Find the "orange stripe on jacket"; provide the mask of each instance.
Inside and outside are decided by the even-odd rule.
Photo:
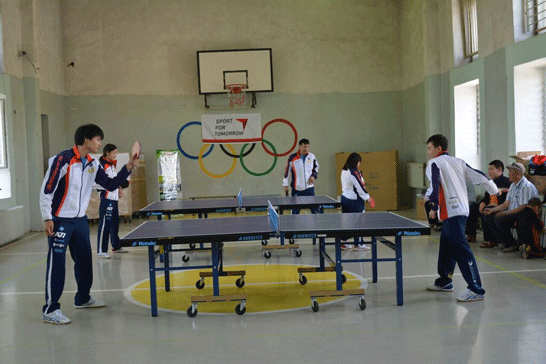
[[[440,184],[439,192],[439,196],[438,199],[439,199],[440,217],[441,220],[446,220],[448,219],[447,208],[443,188],[444,187]]]
[[[69,185],[70,179],[70,171],[73,164],[78,162],[78,159],[75,157],[73,157],[70,162],[69,166],[68,166],[66,174],[64,178],[65,178],[65,189],[63,195],[63,197],[56,212],[55,211],[55,216],[58,216],[67,196],[70,184]]]

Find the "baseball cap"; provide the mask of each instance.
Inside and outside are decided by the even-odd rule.
[[[514,169],[518,171],[522,174],[525,174],[525,168],[522,163],[512,163],[512,164],[507,166],[508,169]]]

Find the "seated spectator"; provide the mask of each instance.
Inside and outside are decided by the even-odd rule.
[[[505,202],[495,207],[486,207],[483,211],[485,224],[490,229],[493,236],[493,241],[498,245],[502,252],[512,252],[518,249],[516,241],[511,232],[511,228],[514,228],[516,223],[520,217],[520,215],[527,205],[527,202],[532,198],[538,197],[538,193],[535,186],[524,177],[525,167],[520,163],[514,163],[506,167],[509,169],[509,178],[512,183],[510,187]]]
[[[501,204],[506,200],[507,191],[511,183],[508,177],[503,175],[504,169],[504,164],[499,160],[490,161],[488,168],[488,174],[498,188],[501,193],[497,198],[497,202],[493,201],[488,193],[486,191],[484,198],[478,203],[470,203],[470,210],[465,232],[467,237],[468,242],[476,242],[476,234],[478,219],[481,218],[482,222],[484,238],[484,243],[480,247],[488,247],[491,243],[491,233],[489,227],[486,228],[483,222],[483,211],[486,206]]]
[[[527,204],[519,215],[516,225],[517,230],[519,247],[522,258],[527,259],[533,257],[542,257],[546,256],[546,250],[541,245],[541,235],[544,231],[544,224],[539,215],[542,205],[539,198],[531,198]]]

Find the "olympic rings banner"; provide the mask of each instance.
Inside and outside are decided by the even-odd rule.
[[[228,157],[231,158],[231,165],[226,172],[217,174],[211,172],[205,167],[204,160],[211,153],[214,148],[215,144],[208,142],[202,145],[197,155],[190,154],[182,148],[181,141],[181,136],[185,129],[191,126],[201,126],[202,122],[194,121],[188,122],[180,128],[177,134],[177,143],[178,149],[182,155],[191,160],[197,160],[202,171],[206,175],[212,178],[223,178],[231,174],[234,170],[239,159],[242,169],[250,175],[258,177],[266,175],[273,171],[276,165],[278,157],[283,157],[288,155],[296,148],[298,140],[298,134],[292,123],[284,119],[279,118],[271,120],[264,125],[260,132],[260,137],[257,139],[266,153],[273,158],[271,166],[266,171],[250,171],[244,162],[244,157],[247,157],[254,149],[257,143],[247,143],[242,146],[238,153],[233,146],[225,141],[219,142],[221,151]],[[293,134],[293,138],[291,147],[284,151],[278,152],[274,145],[269,141],[264,138],[264,133],[270,126],[276,124],[284,124],[291,128]]]
[[[202,139],[204,143],[241,143],[258,142],[262,140],[261,133],[261,114],[226,114],[222,115],[201,115],[202,125]]]

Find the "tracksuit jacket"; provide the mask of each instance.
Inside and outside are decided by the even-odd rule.
[[[126,168],[121,169],[119,174],[113,179],[109,178],[99,162],[88,154],[86,157],[87,162],[84,168],[78,149],[75,145],[72,149],[66,150],[49,159],[49,168],[41,189],[40,196],[40,207],[43,220],[50,220],[55,216],[61,218],[73,218],[85,216],[92,191],[95,182],[110,191],[116,191],[125,179],[126,180],[130,173]]]
[[[456,216],[469,216],[469,204],[465,177],[467,177],[476,185],[481,185],[492,195],[498,194],[498,189],[494,182],[487,178],[485,174],[468,166],[464,160],[450,156],[445,152],[428,161],[426,169],[426,176],[431,182],[432,192],[429,198],[432,210],[441,212],[439,214],[441,221]]]
[[[291,188],[297,191],[302,191],[314,186],[314,184],[309,184],[307,180],[312,176],[316,179],[318,176],[319,165],[313,153],[308,153],[305,159],[305,164],[299,152],[290,155],[288,160],[284,175],[283,186],[291,186]],[[292,175],[292,180],[289,185],[289,176]]]
[[[361,171],[354,169],[347,170],[342,170],[341,175],[342,195],[351,200],[356,200],[359,198],[365,201],[369,200],[370,196],[366,190],[364,180]]]
[[[104,157],[100,157],[99,162],[104,169],[108,177],[113,178],[117,176],[117,172],[116,170],[117,164],[117,160],[110,160]],[[100,193],[100,198],[105,198],[109,200],[118,201],[119,199],[119,188],[114,191],[109,191],[101,187],[97,187],[97,189]],[[125,181],[120,187],[122,188],[126,188],[129,186],[129,182]]]

